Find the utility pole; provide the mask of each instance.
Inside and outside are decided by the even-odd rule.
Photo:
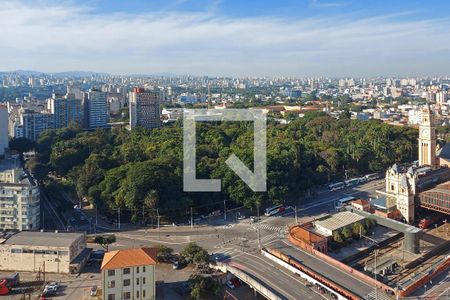
[[[298,206],[294,206],[295,217],[295,221],[297,225],[298,223],[297,208],[297,207]]]
[[[258,226],[257,229],[258,243],[259,248],[260,252],[262,249],[260,234],[260,230]]]
[[[159,209],[156,209],[157,213],[157,221],[158,235],[158,239],[160,236],[160,220]]]
[[[374,276],[376,282],[377,280],[377,255],[378,249],[375,249],[375,261]],[[375,281],[375,300],[378,300],[378,295],[377,284]]]
[[[227,215],[226,206],[226,201],[224,198],[224,221],[226,221],[226,213]]]
[[[120,231],[121,226],[120,219],[120,205],[118,208],[118,228]]]
[[[403,268],[404,260],[404,240],[402,240],[402,266]]]
[[[194,208],[190,207],[191,223],[190,221],[191,225],[191,228],[193,228],[193,209]]]

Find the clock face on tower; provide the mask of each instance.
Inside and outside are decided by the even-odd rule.
[[[424,137],[428,137],[430,132],[428,129],[423,129],[421,133],[423,134],[420,134]]]

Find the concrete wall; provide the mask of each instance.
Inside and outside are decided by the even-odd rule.
[[[45,261],[45,271],[52,273],[69,273],[70,258],[68,248],[52,247],[41,247],[35,246],[31,247],[35,250],[40,250],[44,251],[48,250],[57,251],[61,251],[61,255],[53,254],[22,253],[11,253],[11,249],[15,249],[13,251],[21,250],[24,246],[4,245],[0,249],[0,270],[34,272],[43,271]]]

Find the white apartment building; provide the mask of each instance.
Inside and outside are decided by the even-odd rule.
[[[7,106],[4,105],[0,105],[0,156],[3,156],[5,152],[5,149],[8,148],[8,111]]]
[[[40,192],[38,186],[31,176],[25,173],[16,159],[9,159],[0,161],[0,229],[7,230],[23,230],[38,229],[40,226]]]
[[[156,256],[156,249],[152,248],[139,248],[135,249],[118,250],[106,253],[101,266],[103,293],[103,300],[152,300],[156,299],[155,278]]]

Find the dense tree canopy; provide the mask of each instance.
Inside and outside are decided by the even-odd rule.
[[[120,207],[136,220],[138,216],[150,216],[157,208],[164,216],[179,217],[189,215],[189,208],[193,207],[197,213],[206,213],[221,206],[224,198],[238,205],[250,207],[275,203],[287,203],[299,199],[302,194],[313,186],[341,179],[346,174],[350,176],[381,171],[394,162],[409,162],[417,157],[416,148],[417,131],[411,128],[391,126],[376,120],[362,121],[346,119],[337,120],[322,113],[310,113],[303,118],[294,120],[287,125],[276,124],[269,121],[267,131],[267,159],[268,193],[253,193],[224,162],[233,152],[253,170],[253,124],[244,122],[197,123],[197,178],[222,178],[222,193],[183,193],[182,132],[181,124],[177,123],[150,132],[140,128],[130,131],[123,129],[101,129],[86,133],[76,126],[44,132],[38,141],[39,163],[33,162],[33,168],[41,172],[47,168],[56,175],[68,178],[80,197],[84,197],[106,212],[112,212]]]

